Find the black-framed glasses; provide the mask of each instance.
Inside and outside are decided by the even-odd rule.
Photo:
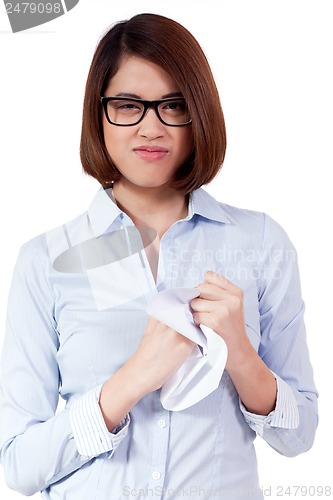
[[[154,109],[158,118],[164,125],[171,126],[184,126],[188,125],[192,122],[185,99],[181,97],[170,98],[152,101],[133,98],[121,97],[101,97],[100,101],[102,105],[107,119],[110,124],[120,126],[130,126],[138,124],[144,117],[149,107]]]

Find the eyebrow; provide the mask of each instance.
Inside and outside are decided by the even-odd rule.
[[[119,92],[119,93],[114,96],[117,97],[124,97],[138,99],[142,99],[142,97],[138,95],[133,93]],[[183,95],[182,93],[178,91],[179,92],[173,92],[166,94],[161,97],[161,99],[165,99],[175,97],[183,97]]]

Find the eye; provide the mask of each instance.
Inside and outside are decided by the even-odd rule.
[[[162,112],[172,114],[170,113],[176,114],[180,113],[182,114],[186,113],[187,109],[187,107],[185,101],[181,100],[177,100],[173,101],[169,101],[165,103],[162,104],[161,108]]]
[[[140,109],[140,106],[137,105],[132,103],[123,103],[118,105],[118,109],[125,110],[131,110]]]
[[[112,100],[114,101],[109,101],[109,106],[115,111],[123,113],[135,113],[142,112],[142,106],[141,104],[134,101],[128,100],[129,101],[119,100]]]

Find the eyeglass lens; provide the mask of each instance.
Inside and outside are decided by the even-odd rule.
[[[121,100],[112,100],[108,102],[107,110],[110,121],[119,125],[130,125],[139,122],[145,110],[144,104],[130,99],[126,100]],[[157,109],[159,116],[165,124],[174,125],[182,125],[187,123],[191,120],[185,100],[167,100],[169,101],[159,103]]]

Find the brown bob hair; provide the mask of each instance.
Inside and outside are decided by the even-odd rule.
[[[175,189],[188,193],[210,182],[216,175],[220,169],[224,160],[226,147],[226,134],[223,114],[216,85],[208,62],[200,46],[192,34],[181,25],[173,20],[156,14],[140,14],[112,26],[102,38],[97,47],[91,65],[87,80],[84,100],[80,155],[84,171],[95,178],[105,187],[110,187],[110,183],[117,181],[122,176],[108,154],[104,141],[102,115],[103,111],[100,100],[110,80],[117,72],[123,55],[134,55],[154,63],[163,68],[174,79],[187,102],[192,119],[193,151],[185,163],[179,168],[169,185]]]

